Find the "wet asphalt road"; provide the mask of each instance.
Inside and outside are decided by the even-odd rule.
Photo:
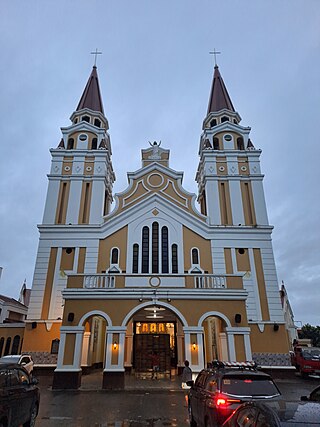
[[[40,410],[35,427],[58,427],[62,426],[73,427],[166,427],[184,427],[189,425],[187,409],[184,405],[184,393],[178,390],[173,391],[167,390],[150,391],[144,390],[115,392],[105,391],[52,391],[49,383],[40,378],[41,397]],[[291,401],[299,401],[301,395],[308,395],[313,388],[320,384],[320,380],[311,379],[304,380],[296,376],[292,378],[276,380],[278,386],[284,397]]]
[[[51,427],[56,426],[85,427],[89,427],[93,426],[98,427],[137,427],[188,426],[188,417],[187,408],[184,407],[184,397],[183,393],[158,392],[154,393],[150,392],[52,392],[41,394],[41,404],[36,426]]]

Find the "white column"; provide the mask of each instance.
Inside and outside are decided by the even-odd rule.
[[[226,333],[222,332],[220,332],[219,335],[218,354],[219,359],[223,361],[229,359],[228,343],[227,342]]]
[[[111,370],[111,365],[112,349],[112,345],[113,333],[108,331],[108,325],[106,328],[106,341],[105,356],[105,360],[104,371],[109,370]]]
[[[244,225],[245,223],[243,208],[243,204],[241,192],[240,181],[241,180],[231,179],[229,181],[230,198],[231,200],[231,205],[233,224],[237,226],[240,225]]]
[[[65,349],[66,334],[67,333],[62,330],[62,328],[61,326],[60,333],[60,339],[58,355],[57,362],[57,368],[55,369],[62,369],[63,365],[63,361]]]
[[[269,223],[268,219],[265,199],[263,186],[262,179],[257,179],[259,180],[251,180],[251,184],[255,211],[256,221],[258,225],[268,225]]]
[[[206,200],[207,216],[209,217],[210,223],[210,224],[219,225],[221,224],[220,206],[220,202],[218,185],[218,181],[216,180],[208,180],[206,186],[205,185]]]
[[[251,342],[250,341],[250,327],[249,329],[248,327],[249,331],[248,333],[244,333],[244,341],[245,349],[246,359],[247,361],[251,361],[252,359]]]
[[[204,346],[203,333],[197,333],[197,341],[198,347],[197,345],[198,357],[198,365],[200,369],[203,369],[205,367],[204,364]]]
[[[56,371],[81,371],[80,363],[82,350],[82,340],[84,331],[84,327],[80,326],[71,327],[65,326],[60,327],[60,340],[58,356],[57,365]],[[65,351],[66,338],[67,334],[76,334],[76,338],[75,342],[73,362],[71,365],[64,365],[63,362]]]
[[[185,356],[186,360],[189,360],[191,364],[191,340],[190,333],[186,332],[184,334],[185,352]]]
[[[228,328],[227,326],[226,330],[228,346],[229,361],[236,361],[235,344],[234,339],[234,335],[232,329],[234,328]]]
[[[251,361],[252,359],[251,347],[250,338],[250,332],[251,332],[249,327],[227,327],[226,330],[228,339],[228,343],[233,342],[230,347],[229,345],[229,349],[233,346],[233,358],[229,360],[232,361],[236,361],[235,350],[234,339],[234,335],[242,335],[244,339],[245,354],[246,360],[247,361]],[[230,349],[229,351],[229,355],[230,353]]]
[[[60,181],[58,178],[52,179],[50,176],[48,186],[46,199],[44,213],[43,217],[42,224],[53,224],[55,223],[55,219],[57,208],[58,200],[60,185]]]
[[[81,363],[82,349],[83,339],[84,327],[82,327],[82,330],[76,332],[76,338],[75,343],[74,356],[73,365],[74,369],[78,369],[81,370]]]
[[[254,249],[250,248],[248,250],[251,269],[253,286],[255,302],[256,314],[256,320],[260,320],[262,319],[262,315],[260,297],[256,272],[255,265],[253,250]]]
[[[89,349],[89,344],[90,340],[91,332],[84,332],[83,339],[82,352],[81,365],[83,366],[87,366],[89,365],[88,361]]]
[[[66,224],[70,224],[74,225],[79,223],[79,215],[81,198],[82,186],[82,182],[84,181],[77,179],[79,180],[72,180],[70,183],[70,187],[68,204],[66,218]]]
[[[90,218],[89,223],[92,224],[100,224],[102,221],[103,209],[105,190],[104,182],[101,177],[99,180],[93,180],[92,183],[91,201],[90,208]]]
[[[107,326],[106,329],[107,343],[106,347],[105,362],[105,366],[104,371],[115,371],[120,372],[124,371],[124,356],[126,327],[118,326]],[[112,365],[112,356],[113,338],[113,334],[119,334],[118,353],[118,365]]]

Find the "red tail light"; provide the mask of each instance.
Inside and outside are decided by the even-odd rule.
[[[241,403],[241,400],[237,399],[233,399],[226,396],[220,393],[217,393],[215,396],[215,403],[216,407],[221,408],[225,408],[229,405],[236,403]]]
[[[228,400],[222,397],[217,397],[216,402],[216,404],[217,406],[226,405],[227,401]]]

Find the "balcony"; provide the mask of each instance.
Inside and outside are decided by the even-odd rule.
[[[145,274],[103,273],[105,274],[74,274],[68,275],[67,289],[103,290],[128,289],[168,289],[185,288],[189,289],[210,290],[243,290],[242,274],[235,274],[233,275],[227,274],[222,275],[210,274]]]

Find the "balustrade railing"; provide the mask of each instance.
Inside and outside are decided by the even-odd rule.
[[[142,275],[138,274],[106,274],[93,274],[89,275],[87,274],[83,275],[83,288],[90,289],[112,289],[117,287],[116,285],[120,283],[122,288],[126,278],[130,278],[131,281],[135,279],[138,281],[144,281],[146,286],[157,287],[161,287],[161,282],[171,280],[171,286],[174,286],[174,279],[184,280],[186,287],[198,289],[224,289],[228,288],[227,283],[227,275],[200,274],[166,275],[150,275],[146,274]]]

